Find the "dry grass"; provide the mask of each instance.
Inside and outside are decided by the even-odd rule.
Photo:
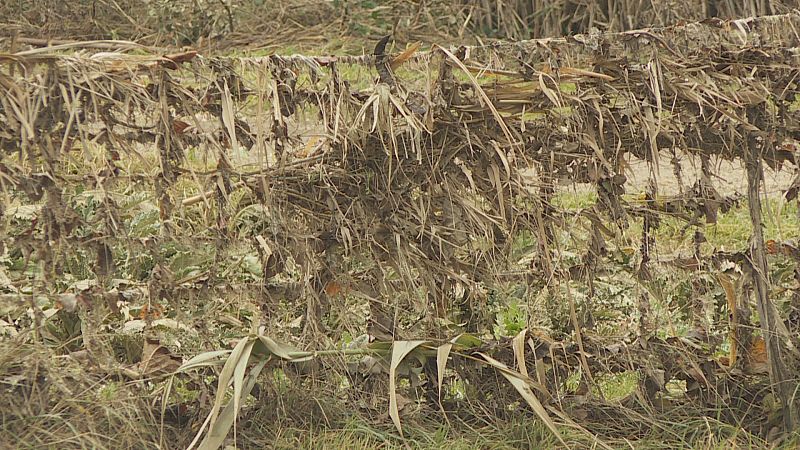
[[[549,0],[459,1],[360,0],[355,1],[276,0],[267,4],[261,0],[247,0],[228,4],[212,0],[176,1],[114,0],[60,2],[54,0],[5,2],[0,8],[0,15],[6,18],[7,25],[1,33],[9,37],[19,32],[20,44],[46,45],[46,40],[71,41],[102,39],[121,39],[159,46],[195,46],[206,51],[224,49],[273,50],[291,45],[298,50],[358,51],[389,32],[402,44],[419,40],[430,42],[476,43],[496,39],[518,40],[588,33],[593,29],[604,31],[621,31],[715,18],[725,19],[786,13],[799,6],[795,0],[689,2],[682,4],[652,0],[604,2],[557,2]]]

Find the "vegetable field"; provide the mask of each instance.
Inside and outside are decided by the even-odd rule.
[[[0,31],[0,399],[0,442],[19,448],[794,448],[800,444],[800,50],[800,15],[792,2],[705,2],[683,7],[668,2],[476,1],[316,1],[170,2],[18,2],[0,6],[7,28]]]

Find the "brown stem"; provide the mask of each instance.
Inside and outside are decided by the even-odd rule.
[[[763,171],[759,148],[761,144],[755,136],[751,136],[748,143],[746,166],[747,170],[749,211],[753,228],[750,253],[752,263],[754,292],[767,354],[770,381],[775,388],[782,404],[785,430],[793,430],[798,428],[798,417],[795,413],[798,401],[793,399],[794,389],[790,382],[791,378],[788,374],[780,340],[779,325],[780,319],[776,309],[769,297],[768,268],[763,231],[761,211],[761,202],[759,189],[763,180]]]

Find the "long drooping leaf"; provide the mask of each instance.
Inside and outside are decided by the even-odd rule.
[[[219,415],[216,421],[211,427],[205,438],[198,448],[198,450],[216,450],[220,448],[233,425],[240,409],[241,405],[240,401],[235,403],[231,400]],[[252,368],[245,381],[240,392],[244,399],[250,394],[262,370],[269,360],[265,359],[258,363]]]
[[[453,345],[452,343],[448,343],[437,347],[437,374],[438,396],[440,403],[441,401],[442,387],[443,383],[444,373],[449,355]]]
[[[279,344],[268,336],[260,335],[258,337],[260,343],[266,348],[268,352],[282,359],[300,361],[291,354],[297,350],[286,344]],[[309,359],[306,357],[302,359]]]
[[[396,382],[396,372],[398,367],[403,361],[413,350],[428,342],[423,340],[415,341],[394,341],[392,349],[391,361],[389,371],[389,392],[390,398],[389,413],[392,420],[399,433],[402,435],[402,427],[400,421],[397,403]]]
[[[458,349],[471,349],[479,347],[483,343],[481,339],[472,334],[468,333],[463,333],[450,340]]]
[[[505,377],[527,402],[538,416],[551,431],[561,444],[567,446],[561,437],[555,424],[544,407],[531,390],[528,377],[512,370],[507,366],[501,362],[484,353],[479,353],[489,364],[497,369]]]
[[[221,99],[222,111],[222,119],[230,140],[232,149],[235,155],[238,151],[238,141],[235,130],[235,120],[233,102],[227,82],[224,82]]]
[[[181,366],[177,371],[180,372],[185,372],[196,368],[214,366],[222,364],[224,360],[220,358],[225,355],[229,355],[232,351],[228,350],[219,350],[217,351],[211,351],[200,354],[192,358]]]
[[[210,419],[209,423],[213,427],[225,397],[225,393],[232,379],[237,366],[240,364],[241,360],[247,361],[256,339],[248,337],[239,341],[226,362],[218,378],[217,390],[215,396],[215,401],[210,414]]]
[[[245,349],[234,368],[233,381],[234,395],[230,402],[232,402],[234,406],[233,407],[235,411],[239,410],[241,399],[242,401],[242,394],[245,374],[249,361],[250,354],[255,341],[252,341],[249,347]],[[266,361],[269,359],[265,359],[261,361]]]
[[[512,346],[515,358],[519,371],[524,377],[528,377],[528,373],[525,358],[525,343],[527,335],[527,327],[521,331],[513,338],[512,342]]]

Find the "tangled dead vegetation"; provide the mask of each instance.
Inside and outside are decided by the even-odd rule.
[[[442,391],[448,382],[490,387],[500,373],[549,428],[601,410],[583,408],[602,375],[635,372],[641,387],[621,404],[634,418],[656,407],[670,407],[665,394],[679,381],[681,407],[727,408],[732,423],[758,409],[747,430],[765,437],[798,424],[797,243],[764,241],[761,188],[764,167],[798,166],[798,13],[509,43],[386,53],[387,37],[378,42],[372,55],[353,57],[205,57],[192,51],[165,55],[82,52],[64,56],[47,48],[0,55],[0,129],[3,247],[11,272],[1,280],[12,311],[25,311],[3,327],[21,341],[70,341],[57,350],[70,355],[85,349],[98,369],[128,381],[172,373],[179,358],[157,343],[140,343],[139,356],[123,363],[98,335],[112,324],[150,329],[165,310],[173,314],[162,325],[178,329],[190,301],[240,293],[262,308],[247,320],[254,333],[228,349],[203,354],[183,365],[183,370],[222,366],[217,391],[196,401],[209,410],[205,446],[220,446],[268,362],[297,362],[301,378],[348,380],[355,390],[389,392],[389,415],[401,433],[398,377],[408,378],[411,391],[424,384],[423,404],[445,410]],[[522,280],[525,288],[556,301],[566,311],[547,332],[523,328],[513,339],[487,340],[494,325],[489,292],[511,279]],[[729,252],[705,246],[704,228],[744,198],[718,192],[714,184],[713,159],[741,160],[745,163],[752,237],[749,247]],[[578,314],[578,292],[589,311],[602,282],[631,285],[633,325],[609,338]],[[676,269],[694,274],[690,292],[693,335],[665,337],[653,304],[664,304],[663,272]],[[711,276],[724,287],[731,349],[725,361],[716,356],[718,331],[693,320],[707,313],[697,301],[704,288],[702,276]],[[267,338],[257,324],[279,322],[275,312],[300,305],[295,347],[340,343],[345,335],[367,337],[343,350],[301,350]],[[693,156],[701,161],[700,178],[671,197],[660,196],[658,162],[668,157],[680,177],[680,158]],[[665,257],[657,252],[656,232],[666,220],[680,221],[682,233],[693,233],[691,254]],[[559,207],[554,200],[559,184],[593,185],[598,202],[578,210]],[[637,198],[624,196],[630,159],[646,160],[651,168],[649,188]],[[509,403],[503,389],[486,389],[469,400],[500,416]],[[11,363],[3,373],[31,392],[48,388]],[[389,386],[369,385],[369,374],[389,372]],[[771,279],[770,262],[787,267],[784,278]],[[794,201],[800,177],[783,194]],[[246,278],[232,279],[247,264],[254,268]],[[162,387],[167,411],[173,381]],[[577,372],[579,388],[567,390],[568,381]],[[787,300],[776,307],[776,283]],[[51,328],[54,316],[73,327]],[[633,226],[639,230],[636,243],[625,237]],[[194,264],[177,265],[176,256],[198,260]],[[242,333],[242,318],[225,319]],[[229,384],[234,388],[231,402],[223,403]]]

